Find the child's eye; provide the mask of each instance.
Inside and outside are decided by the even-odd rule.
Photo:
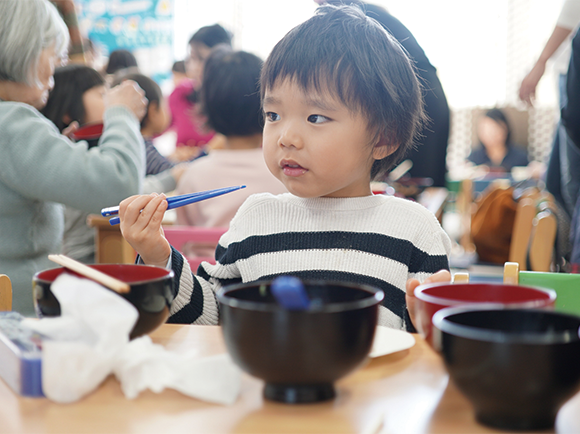
[[[308,117],[308,122],[318,124],[329,121],[330,119],[322,115],[311,115],[309,116]]]
[[[265,116],[268,121],[272,122],[276,121],[280,119],[280,117],[277,113],[273,112],[265,112]]]

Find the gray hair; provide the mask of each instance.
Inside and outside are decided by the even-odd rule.
[[[56,54],[65,59],[68,50],[69,38],[68,30],[54,5],[47,0],[1,0],[0,5],[0,80],[17,82],[29,85],[38,85],[37,67],[42,51],[53,46]]]

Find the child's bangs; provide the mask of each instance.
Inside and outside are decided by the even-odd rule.
[[[306,57],[303,62],[289,63],[282,63],[278,68],[274,67],[270,74],[262,74],[262,98],[265,91],[273,88],[287,80],[291,81],[300,87],[305,94],[314,93],[331,96],[339,101],[353,112],[361,113],[363,109],[363,104],[357,96],[360,92],[354,70],[342,58],[334,65],[318,61],[310,63]]]

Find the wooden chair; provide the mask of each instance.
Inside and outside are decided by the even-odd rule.
[[[4,274],[0,274],[0,311],[12,311],[12,287],[11,282],[8,276]]]
[[[521,270],[529,270],[546,272],[551,270],[553,262],[553,256],[558,228],[554,199],[552,195],[535,187],[530,187],[521,194],[517,203],[510,244],[508,262],[519,262]],[[470,225],[473,206],[468,200],[473,194],[473,189],[470,182],[465,181],[465,195],[462,199],[462,209],[464,235],[460,243],[466,251],[472,251],[472,242],[468,229],[464,229]],[[498,188],[509,187],[500,183],[506,180],[498,180]]]
[[[213,254],[221,236],[228,230],[224,227],[207,227],[185,226],[164,226],[164,230],[165,236],[171,245],[184,254],[188,261],[192,270],[195,271],[204,260],[215,265],[215,259]]]
[[[87,219],[87,226],[95,228],[95,261],[97,264],[106,263],[122,263],[131,264],[135,262],[136,252],[122,236],[119,225],[110,226],[108,217],[90,214]]]
[[[554,198],[548,193],[532,188],[523,193],[518,202],[510,246],[509,262],[514,262],[519,264],[521,270],[528,270],[546,272],[550,271],[553,260],[553,255],[557,232],[557,219],[553,209],[554,205]]]
[[[515,285],[523,285],[547,288],[555,291],[557,295],[555,309],[559,311],[580,315],[580,274],[541,272],[521,270],[519,264],[515,262],[506,262],[504,265],[503,278],[499,276],[471,275],[465,272],[456,272],[453,276],[453,283],[483,282],[500,283]]]
[[[518,263],[512,262],[506,262],[504,265],[504,272],[503,279],[504,283],[543,287],[555,290],[557,295],[555,309],[561,311],[580,315],[580,274],[540,272],[521,270]]]

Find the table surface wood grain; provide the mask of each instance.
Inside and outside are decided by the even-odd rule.
[[[146,390],[133,400],[126,399],[116,379],[110,376],[95,391],[76,403],[58,404],[44,398],[25,398],[17,395],[0,379],[0,433],[290,433],[476,433],[499,432],[476,423],[471,405],[449,380],[440,356],[429,347],[420,336],[415,336],[416,343],[412,348],[382,357],[368,360],[364,366],[336,383],[337,397],[329,402],[306,405],[287,405],[265,401],[262,396],[263,382],[243,374],[241,394],[232,406],[210,404],[181,394],[173,390],[166,390],[158,394]],[[176,352],[196,349],[201,357],[226,352],[219,327],[164,325],[151,335],[153,340]],[[580,433],[580,394],[576,394],[559,412],[555,432]]]

